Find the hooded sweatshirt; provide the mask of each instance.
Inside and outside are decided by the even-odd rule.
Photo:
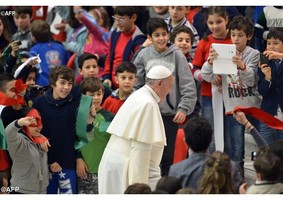
[[[163,116],[170,116],[175,115],[177,111],[181,111],[187,115],[191,114],[193,111],[196,103],[197,97],[196,87],[191,71],[188,66],[186,58],[181,51],[177,46],[173,44],[164,51],[165,52],[160,53],[155,49],[153,45],[149,47],[142,49],[136,57],[134,63],[137,68],[137,81],[135,87],[137,89],[141,87],[145,84],[145,78],[147,73],[152,66],[160,64],[165,66],[169,68],[173,73],[174,79],[174,83],[172,88],[170,92],[167,96],[165,100],[159,104],[160,110]]]

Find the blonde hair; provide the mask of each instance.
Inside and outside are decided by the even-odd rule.
[[[202,194],[234,194],[235,190],[234,185],[232,181],[232,175],[231,164],[229,156],[225,153],[219,152],[221,151],[217,151],[210,155],[205,163],[205,167],[203,175],[201,178],[199,188],[199,193]]]

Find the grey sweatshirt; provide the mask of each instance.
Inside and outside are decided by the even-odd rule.
[[[247,46],[243,52],[241,53],[242,59],[246,66],[246,69],[242,70],[238,70],[237,75],[229,74],[230,75],[225,74],[221,75],[222,77],[222,94],[226,113],[233,111],[234,107],[238,106],[255,107],[260,107],[262,97],[261,96],[258,91],[257,82],[258,82],[257,69],[259,61],[259,51]],[[207,61],[202,65],[202,70],[203,79],[210,82],[216,78],[216,76],[213,72],[213,67]]]
[[[137,81],[135,87],[137,89],[141,87],[145,84],[145,80],[146,74],[152,66],[159,64],[163,65],[169,68],[173,72],[174,80],[174,84],[169,94],[165,100],[159,104],[160,109],[161,113],[165,116],[175,115],[177,111],[181,111],[187,115],[191,114],[193,112],[197,99],[197,95],[195,83],[191,72],[188,65],[186,58],[176,45],[173,44],[164,51],[165,52],[160,53],[156,51],[153,45],[150,46],[141,50],[133,61],[137,68]]]
[[[45,152],[39,147],[30,140],[27,136],[17,131],[21,130],[15,126],[15,121],[14,121],[8,125],[5,130],[9,154],[13,162],[11,173],[11,187],[19,187],[18,192],[26,194],[42,194],[46,193],[46,190],[49,183],[49,176],[47,160],[47,152]]]

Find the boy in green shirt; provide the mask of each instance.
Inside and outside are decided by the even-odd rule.
[[[92,78],[87,78],[82,81],[80,85],[82,93],[88,96],[93,96],[93,104],[95,109],[92,113],[94,117],[93,128],[91,132],[87,132],[88,144],[80,149],[79,155],[77,159],[77,165],[78,187],[78,194],[98,194],[98,177],[97,175],[98,171],[98,167],[106,145],[110,137],[110,134],[106,132],[107,129],[114,116],[112,113],[107,111],[101,107],[104,92],[104,88],[101,82],[98,78],[94,77]]]

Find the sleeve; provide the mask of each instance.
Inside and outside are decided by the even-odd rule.
[[[204,80],[208,82],[210,82],[214,79],[216,75],[213,74],[213,66],[211,65],[206,61],[203,65],[201,69],[201,71],[203,79]]]
[[[112,31],[114,32],[111,35],[109,43],[108,50],[105,61],[103,74],[102,78],[103,76],[103,80],[108,79],[112,80],[111,79],[110,68],[110,61],[111,57],[110,56],[111,52],[111,48],[115,48],[113,47],[112,46],[112,38],[113,34],[116,31]]]
[[[138,183],[143,183],[148,184],[149,180],[149,175],[150,161],[152,146],[151,144],[144,143],[132,140],[131,142],[131,146],[129,162],[129,184]]]
[[[250,133],[255,141],[259,148],[264,146],[268,145],[261,134],[258,132],[256,128],[253,128],[250,132]]]
[[[244,64],[246,65],[246,69],[244,70],[240,70],[240,74],[239,72],[242,82],[243,80],[244,85],[251,87],[252,87],[257,84],[257,79],[258,81],[257,75],[257,71],[259,60],[259,51],[255,51],[250,57],[250,59]]]
[[[187,61],[184,55],[182,54],[178,60],[179,60],[179,64],[176,68],[178,71],[178,84],[181,97],[180,102],[177,109],[183,112],[187,115],[191,114],[193,111],[196,104],[197,98],[197,94],[195,82],[193,77],[191,71],[188,66]]]
[[[136,82],[134,88],[137,89],[138,89],[145,85],[145,78],[146,74],[145,69],[145,62],[143,58],[143,50],[141,50],[139,54],[138,54],[134,60],[134,62],[133,62],[137,69],[136,78]],[[149,47],[148,47],[146,48],[151,48]],[[145,47],[144,51],[146,49]]]
[[[81,22],[86,26],[90,33],[91,33],[102,40],[102,34],[97,26],[99,25],[95,24],[94,24],[89,21],[88,20],[86,16],[84,16],[81,18]]]
[[[258,90],[259,92],[263,97],[267,95],[272,86],[272,78],[271,81],[267,81],[265,78],[265,76],[259,67],[258,69],[257,69],[258,79],[259,77],[258,84]]]
[[[17,120],[15,120],[8,125],[5,130],[6,134],[6,138],[8,147],[8,150],[11,156],[13,156],[14,155],[16,151],[22,151],[20,150],[24,147],[22,146],[23,140],[21,136],[20,138],[20,134],[17,132],[22,128],[19,128],[16,126],[17,122]]]

